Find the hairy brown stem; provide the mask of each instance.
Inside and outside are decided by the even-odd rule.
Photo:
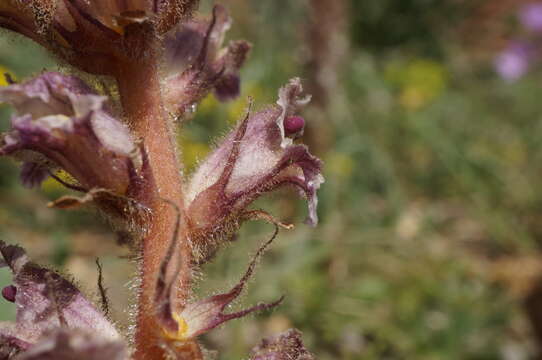
[[[147,188],[140,200],[151,208],[153,216],[142,245],[142,258],[140,268],[141,283],[138,302],[137,328],[135,335],[135,350],[134,359],[161,360],[165,358],[165,353],[161,346],[161,329],[156,319],[156,312],[153,302],[155,288],[161,262],[171,241],[174,230],[176,214],[173,208],[160,199],[166,199],[176,204],[179,209],[183,209],[183,201],[181,169],[178,157],[174,130],[171,122],[163,109],[158,74],[157,53],[152,51],[153,47],[147,46],[149,56],[136,62],[119,64],[117,76],[122,105],[130,125],[136,134],[144,143],[152,173],[152,179],[147,179]],[[178,238],[173,240],[178,241],[177,252],[182,260],[182,265],[179,280],[182,285],[181,302],[188,296],[190,277],[190,249],[182,223]]]

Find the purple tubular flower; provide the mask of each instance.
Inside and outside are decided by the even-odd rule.
[[[271,191],[284,185],[291,185],[298,189],[308,200],[309,207],[308,224],[314,225],[318,222],[316,213],[317,201],[316,192],[324,180],[321,174],[321,161],[310,154],[306,146],[299,144],[294,144],[292,138],[285,135],[284,122],[290,127],[289,121],[300,108],[308,102],[309,97],[300,97],[302,87],[299,79],[293,79],[279,91],[278,106],[269,107],[254,114],[247,114],[246,118],[233,130],[199,167],[190,180],[186,194],[193,243],[204,259],[213,254],[220,241],[231,236],[235,232],[242,221],[254,218],[266,213],[246,210],[247,206],[264,193]],[[298,120],[295,129],[300,132]]]
[[[169,112],[178,116],[185,112],[187,108],[203,99],[210,91],[214,91],[215,96],[221,101],[226,101],[237,97],[240,93],[240,81],[239,70],[245,61],[251,46],[245,41],[232,41],[226,49],[221,49],[224,37],[231,24],[231,20],[223,6],[214,6],[212,18],[208,21],[194,20],[185,22],[169,33],[166,39],[166,58],[167,70],[169,74],[165,81],[165,102]]]
[[[119,230],[137,236],[140,227],[134,226],[143,222],[148,215],[147,209],[141,204],[135,202],[132,198],[142,191],[149,171],[143,147],[136,145],[127,127],[113,116],[106,102],[106,97],[98,95],[76,77],[63,75],[53,72],[49,72],[27,82],[0,88],[0,100],[12,104],[16,111],[11,120],[11,130],[0,139],[0,155],[9,155],[24,162],[20,177],[26,187],[38,186],[49,174],[70,189],[85,192],[84,198],[63,197],[49,205],[61,208],[74,208],[92,201],[114,221]],[[60,169],[68,173],[73,180],[67,182],[53,174]]]
[[[520,22],[524,28],[531,31],[538,32],[542,31],[542,2],[532,2],[534,3],[527,4],[520,8],[518,15]]]
[[[0,242],[1,266],[8,266],[14,275],[13,281],[16,291],[9,291],[9,297],[13,295],[17,310],[15,323],[0,323],[0,355],[7,354],[13,354],[24,351],[30,351],[41,346],[43,342],[51,341],[50,337],[51,333],[69,329],[65,336],[82,333],[87,334],[89,341],[85,346],[114,346],[120,353],[124,352],[120,336],[112,324],[80,292],[75,286],[55,272],[42,267],[30,261],[24,250],[20,247]],[[23,359],[33,359],[38,357],[23,357]]]
[[[106,98],[96,94],[80,80],[72,76],[65,76],[51,71],[23,84],[15,84],[0,89],[0,101],[12,104],[18,113],[11,118],[12,128],[3,138],[0,149],[1,155],[12,155],[25,161],[21,175],[24,184],[29,187],[38,185],[47,175],[49,169],[62,168],[73,176],[84,189],[104,188],[118,194],[125,194],[130,184],[130,168],[137,167],[141,160],[141,156],[127,128],[112,116],[106,105]]]
[[[295,329],[290,329],[285,332],[273,337],[262,340],[261,344],[254,348],[251,360],[314,360],[313,355],[304,347],[301,337],[301,333]]]
[[[155,303],[162,322],[163,338],[169,342],[183,343],[211,330],[223,323],[230,320],[243,317],[251,313],[276,307],[282,302],[283,297],[271,303],[261,303],[241,311],[230,313],[224,313],[225,309],[240,295],[253,273],[257,262],[262,255],[275,238],[278,232],[278,226],[272,237],[260,247],[250,263],[246,272],[241,279],[230,291],[175,308],[172,302],[175,280],[174,276],[167,285],[163,280],[170,265],[171,256],[166,257],[162,264],[160,278],[157,285],[157,294]],[[170,252],[174,251],[174,244],[171,245]]]
[[[515,42],[510,45],[496,57],[494,64],[495,69],[497,72],[504,80],[512,82],[517,80],[523,76],[528,70],[533,55],[531,48],[528,44],[521,42]]]

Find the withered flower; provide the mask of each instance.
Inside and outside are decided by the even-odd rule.
[[[189,304],[178,304],[175,300],[176,276],[171,277],[170,281],[165,281],[175,244],[171,243],[168,255],[161,265],[161,272],[157,283],[155,303],[158,315],[162,325],[163,338],[166,342],[182,347],[185,342],[192,340],[201,335],[232,319],[240,318],[254,312],[274,308],[282,302],[283,297],[271,303],[261,303],[241,311],[230,313],[224,313],[225,309],[240,295],[253,273],[257,262],[262,255],[275,238],[278,232],[278,226],[272,237],[261,246],[254,256],[241,280],[228,292],[215,295]]]
[[[147,35],[164,34],[182,19],[188,17],[199,1],[193,0],[26,0],[1,0],[0,5],[0,26],[17,32],[39,43],[68,62],[88,72],[95,74],[115,75],[124,62],[142,58],[146,51],[145,46],[136,39]]]
[[[68,349],[73,356],[69,359],[99,359],[88,355],[103,352],[111,355],[110,359],[125,359],[125,350],[119,334],[115,328],[93,304],[85,298],[75,286],[55,272],[42,267],[30,261],[24,250],[20,247],[0,242],[0,252],[2,259],[0,265],[9,267],[13,274],[13,284],[3,289],[2,294],[6,300],[15,303],[17,310],[15,323],[0,323],[0,359],[12,359],[16,354],[18,359],[43,359],[36,354],[48,354],[51,359],[62,359]]]
[[[304,120],[296,115],[297,111],[309,101],[309,97],[301,97],[302,89],[300,80],[295,78],[279,91],[278,106],[272,106],[253,114],[247,114],[246,118],[233,130],[199,167],[191,178],[186,194],[192,241],[196,250],[204,261],[212,255],[221,241],[230,237],[244,220],[255,218],[271,219],[271,216],[261,211],[251,211],[246,208],[261,195],[282,186],[293,185],[308,201],[309,213],[306,222],[312,225],[317,224],[317,197],[316,192],[324,180],[321,174],[321,161],[309,153],[305,145],[293,143],[293,139],[302,133]]]
[[[261,344],[254,348],[251,360],[314,360],[313,355],[307,350],[303,344],[300,331],[294,329],[290,329],[285,332],[273,337],[262,340]]]
[[[217,5],[213,8],[211,20],[194,19],[180,24],[167,35],[166,42],[166,63],[168,75],[165,80],[165,89],[164,100],[169,112],[177,116],[181,115],[191,106],[197,103],[212,90],[216,96],[220,101],[226,101],[237,97],[240,93],[240,78],[239,71],[244,62],[251,47],[245,40],[233,41],[225,48],[221,48],[223,43],[225,34],[231,25],[231,19],[224,7]]]

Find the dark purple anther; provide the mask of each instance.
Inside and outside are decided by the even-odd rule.
[[[304,119],[302,117],[298,116],[290,116],[285,118],[284,123],[284,127],[285,133],[286,135],[290,135],[298,133],[303,130],[305,123]]]
[[[17,294],[17,289],[15,286],[11,285],[4,287],[1,292],[3,297],[8,301],[13,302],[15,302],[16,292]]]

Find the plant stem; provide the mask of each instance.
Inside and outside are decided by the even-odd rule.
[[[148,179],[145,199],[141,199],[152,211],[153,216],[142,245],[142,259],[140,267],[141,284],[138,301],[137,329],[135,335],[135,350],[134,359],[161,360],[165,359],[165,352],[160,346],[161,327],[156,321],[153,300],[159,266],[171,241],[174,230],[176,215],[175,209],[160,199],[166,199],[175,203],[182,212],[183,206],[182,181],[173,126],[163,109],[158,74],[157,54],[151,54],[145,59],[135,62],[121,64],[117,73],[117,78],[122,105],[130,125],[137,136],[143,140],[148,157],[153,179]],[[182,224],[178,240],[178,250],[183,264],[178,278],[183,289],[181,299],[188,296],[190,277],[190,248]]]

